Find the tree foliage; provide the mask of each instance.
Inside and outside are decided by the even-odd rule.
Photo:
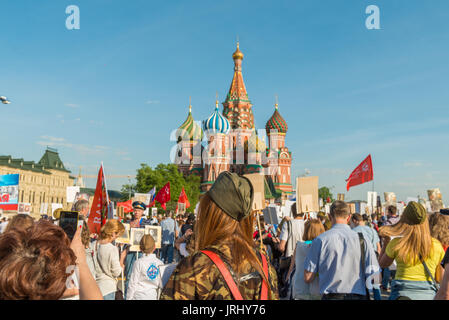
[[[334,200],[333,195],[330,190],[329,188],[324,186],[325,187],[321,187],[318,191],[319,198],[323,199],[324,203],[326,203],[329,196],[330,199],[330,202],[333,202]]]
[[[137,171],[136,180],[136,184],[132,186],[132,191],[139,193],[148,193],[156,185],[156,193],[168,182],[170,182],[170,186],[171,200],[166,205],[167,210],[175,210],[176,208],[178,199],[183,186],[190,203],[190,207],[185,211],[189,212],[193,212],[196,205],[199,199],[200,191],[200,176],[192,175],[185,177],[178,170],[177,166],[174,164],[158,164],[154,169],[146,164],[141,164],[141,166]],[[125,190],[129,192],[129,185],[124,185],[121,191]],[[163,210],[160,204],[156,200],[156,206],[159,210]]]

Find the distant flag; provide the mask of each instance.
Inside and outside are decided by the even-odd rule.
[[[190,207],[190,203],[185,192],[184,187],[182,187],[182,190],[179,197],[178,202],[179,203],[184,203],[186,209]]]
[[[91,233],[100,234],[100,229],[105,223],[110,214],[109,211],[109,200],[104,173],[103,164],[101,165],[98,175],[96,188],[92,205],[90,213],[88,220],[88,226]]]
[[[156,195],[156,188],[154,185],[153,189],[151,189],[148,193],[149,196],[150,194],[150,204],[149,202],[148,207],[150,207],[154,206],[155,199]]]
[[[117,207],[124,207],[124,211],[125,213],[129,213],[133,211],[132,202],[131,198],[130,200],[123,202],[119,202],[117,203]]]
[[[372,164],[371,155],[367,155],[369,156],[359,164],[356,169],[352,172],[347,180],[347,190],[348,192],[351,187],[362,184],[366,182],[374,180],[373,179],[373,168]]]
[[[160,189],[155,198],[155,200],[159,202],[164,210],[166,210],[166,206],[165,204],[171,199],[170,188],[170,182],[169,182],[161,189]]]

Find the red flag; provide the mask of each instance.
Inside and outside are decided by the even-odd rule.
[[[371,156],[370,154],[366,159],[362,161],[359,165],[351,174],[347,180],[347,191],[349,191],[350,187],[351,187],[362,184],[369,181],[373,180],[373,170]]]
[[[190,204],[184,189],[184,187],[182,187],[182,190],[179,197],[178,202],[179,203],[185,203],[185,207],[186,209],[190,207]]]
[[[119,202],[117,203],[117,207],[124,207],[124,212],[127,213],[132,212],[133,210],[132,204],[132,200],[130,198],[130,200],[123,202]]]
[[[101,227],[105,224],[108,217],[109,212],[108,206],[109,200],[106,185],[104,174],[103,165],[102,163],[98,175],[96,188],[94,197],[91,209],[88,220],[88,226],[91,233],[99,234]]]
[[[160,189],[155,198],[156,201],[160,202],[163,209],[166,210],[166,202],[170,201],[171,197],[170,192],[170,182],[168,182],[164,187]]]

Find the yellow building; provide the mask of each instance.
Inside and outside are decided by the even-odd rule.
[[[62,204],[64,209],[70,209],[72,205],[67,203],[67,198],[66,187],[74,185],[75,177],[70,175],[71,172],[65,168],[63,163],[60,158],[57,150],[48,147],[44,154],[38,163],[31,161],[25,161],[22,159],[15,159],[10,156],[0,156],[0,175],[9,174],[19,174],[19,203],[31,203],[31,215],[36,218],[40,218],[41,212],[41,204],[47,204],[47,214],[51,215],[51,203]],[[4,211],[5,216],[17,213],[10,211]]]

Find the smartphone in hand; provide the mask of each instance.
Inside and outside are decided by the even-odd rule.
[[[79,225],[83,226],[83,220],[79,220],[79,213],[75,211],[62,211],[60,216],[59,225],[64,231],[66,233],[70,240],[72,240]]]

